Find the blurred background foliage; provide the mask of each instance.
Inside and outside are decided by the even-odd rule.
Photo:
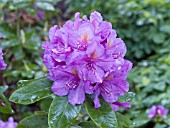
[[[13,0],[0,0],[0,32],[2,35],[3,39],[0,39],[0,45],[3,49],[5,56],[4,56],[8,66],[6,70],[0,73],[0,85],[9,85],[9,89],[4,93],[8,98],[12,91],[17,88],[16,83],[18,80],[27,79],[39,78],[45,75],[47,71],[42,62],[41,56],[43,52],[41,48],[42,43],[49,40],[48,37],[48,29],[57,23],[60,27],[69,19],[73,19],[75,11],[81,12],[81,16],[85,14],[89,16],[92,11],[99,11],[106,20],[112,23],[113,27],[117,32],[119,37],[123,39],[127,46],[127,51],[126,58],[130,60],[134,63],[134,68],[130,73],[128,79],[130,83],[130,91],[136,92],[136,95],[132,102],[132,108],[127,111],[123,110],[119,110],[133,120],[137,128],[141,127],[152,128],[165,128],[170,125],[170,114],[164,119],[158,119],[148,120],[147,115],[148,109],[153,105],[161,104],[170,110],[170,33],[170,0],[90,0]],[[51,99],[46,99],[35,104],[27,106],[15,105],[11,103],[12,107],[15,111],[14,117],[18,121],[27,116],[32,114],[35,111],[43,110],[48,112],[48,109]],[[9,115],[4,114],[0,114],[0,118],[6,120]]]

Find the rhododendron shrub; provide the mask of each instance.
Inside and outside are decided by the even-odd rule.
[[[94,122],[94,125],[104,128],[119,128],[120,122],[124,121],[127,122],[122,124],[127,127],[131,127],[131,121],[129,120],[119,113],[115,114],[115,111],[118,111],[119,107],[130,108],[130,104],[129,101],[133,98],[134,94],[128,91],[130,86],[126,80],[128,73],[132,67],[132,63],[124,58],[127,50],[124,41],[117,37],[116,31],[112,27],[111,23],[104,21],[100,13],[95,11],[96,12],[91,13],[89,20],[85,15],[81,20],[79,12],[75,13],[75,21],[68,20],[62,27],[56,25],[52,27],[49,32],[49,41],[45,42],[42,46],[44,50],[43,57],[43,62],[50,73],[45,77],[40,79],[19,81],[18,84],[20,88],[11,94],[10,100],[16,103],[27,105],[48,97],[52,97],[53,99],[48,112],[48,125],[52,128],[57,128],[55,127],[64,128],[73,125],[79,126],[82,124],[73,124],[81,112],[81,108],[85,107],[90,120]],[[37,122],[40,127],[42,125],[40,116],[43,116],[44,120],[47,120],[47,114],[45,113],[36,118],[41,121]],[[27,118],[17,126],[22,126],[24,121],[28,123],[29,127],[33,126],[27,122]],[[33,120],[37,114],[34,116],[29,118],[29,120]]]

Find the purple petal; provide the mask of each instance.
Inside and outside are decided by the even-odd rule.
[[[152,106],[152,107],[149,111],[148,118],[152,118],[156,116],[156,106]]]
[[[79,24],[80,25],[82,20],[80,18],[80,13],[78,12],[74,14],[76,15],[75,16],[74,27],[76,30],[79,28]]]
[[[56,94],[59,96],[64,96],[68,94],[69,89],[66,85],[67,83],[67,79],[62,80],[64,79],[60,79],[56,81],[55,80],[51,88],[55,95]]]
[[[163,105],[158,105],[157,108],[157,113],[162,116],[166,116],[168,112],[169,111],[162,106]]]
[[[103,82],[103,83],[99,85],[101,89],[101,94],[104,100],[110,103],[117,101],[118,97],[119,93],[118,95],[118,90],[119,89],[115,88],[116,87],[112,85],[107,83],[108,82]]]
[[[101,106],[99,98],[100,92],[100,88],[99,90],[98,86],[94,92],[94,106],[95,104],[94,108],[99,108]]]
[[[94,36],[94,29],[92,25],[88,22],[84,22],[86,23],[83,23],[80,25],[78,30],[80,38],[82,42],[87,43],[91,40],[92,40],[92,39]]]
[[[123,41],[119,38],[114,39],[114,38],[111,37],[111,39],[107,39],[107,46],[108,44],[107,54],[111,55],[114,59],[116,59],[120,57],[124,57],[126,53],[126,47]]]
[[[39,19],[44,20],[44,16],[45,12],[44,10],[40,10],[36,12],[38,13],[36,14]]]
[[[5,64],[3,57],[2,49],[0,47],[0,70],[4,70],[6,68],[7,64]]]
[[[13,117],[9,117],[7,122],[4,122],[0,120],[0,128],[17,128],[15,127],[19,124],[16,122],[15,123]]]
[[[53,40],[55,33],[58,29],[58,26],[56,25],[52,27],[51,27],[49,32],[49,36],[50,40]]]
[[[102,42],[106,40],[106,37],[107,39],[110,33],[110,29],[112,29],[112,24],[108,22],[104,21],[102,22],[101,22],[99,26],[96,28],[95,33],[96,35],[100,35],[102,40],[100,41]]]
[[[96,41],[95,40],[93,41],[89,44],[87,48],[86,53],[87,54],[89,58],[96,59],[100,58],[104,53],[104,49],[103,45],[102,45]]]
[[[81,78],[82,79],[85,81],[88,80],[92,83],[96,83],[97,82],[102,83],[105,73],[104,72],[100,67],[92,63],[84,63],[86,64],[82,64],[82,66],[80,66],[79,70],[78,68],[79,75]]]
[[[110,104],[110,105],[114,111],[118,111],[119,110],[119,106],[114,104]]]
[[[96,12],[91,13],[90,18],[91,23],[93,24],[95,28],[103,21],[103,19],[100,13],[95,11]]]
[[[74,106],[77,104],[82,104],[84,102],[85,98],[85,94],[83,86],[84,83],[81,81],[75,90],[73,89],[69,91],[68,97],[68,101]]]
[[[131,106],[129,102],[115,102],[110,104],[111,106],[114,110],[114,111],[118,111],[119,107],[128,108],[132,107]]]
[[[84,87],[85,93],[90,94],[92,94],[94,90],[94,88],[95,87],[91,86],[90,81],[85,81],[84,83]]]
[[[72,32],[74,27],[74,22],[70,20],[69,20],[62,26],[64,27],[60,28],[60,31],[64,33],[68,33],[71,29]]]
[[[66,57],[66,63],[69,65],[81,64],[83,59],[86,58],[86,55],[84,51],[76,50],[73,51],[73,52]],[[76,60],[76,61],[75,62],[75,60]]]

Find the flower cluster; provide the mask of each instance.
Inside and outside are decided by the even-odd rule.
[[[17,128],[15,127],[19,124],[16,122],[15,123],[13,117],[8,118],[8,121],[6,122],[4,122],[0,120],[0,128]]]
[[[165,117],[168,113],[168,110],[163,107],[162,105],[158,105],[158,106],[153,105],[150,109],[149,111],[148,118],[153,118],[157,116]]]
[[[85,101],[85,93],[90,94],[94,94],[94,100],[95,108],[99,108],[101,106],[100,103],[99,96],[102,96],[104,100],[108,102],[112,106],[114,110],[118,110],[118,106],[130,107],[130,103],[122,103],[118,102],[118,96],[123,95],[128,91],[129,87],[128,83],[126,79],[128,73],[132,67],[132,63],[124,58],[126,51],[126,47],[123,41],[119,38],[117,38],[116,31],[112,29],[111,23],[104,21],[100,13],[96,12],[91,13],[90,20],[85,16],[80,20],[80,14],[78,11],[75,15],[75,21],[68,21],[60,28],[56,25],[51,28],[49,32],[49,37],[50,41],[43,44],[42,48],[45,50],[43,58],[43,61],[49,71],[49,78],[54,81],[52,87],[52,91],[59,96],[63,96],[68,95],[68,100],[72,105],[81,104]]]
[[[0,49],[0,70],[4,70],[6,67],[6,65],[3,59],[3,55],[1,47]]]

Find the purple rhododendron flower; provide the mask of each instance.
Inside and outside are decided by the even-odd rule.
[[[4,70],[5,69],[7,65],[5,63],[3,59],[3,55],[1,47],[0,50],[0,70]]]
[[[131,103],[122,103],[118,102],[118,96],[123,95],[129,90],[129,85],[126,79],[127,76],[132,67],[132,63],[129,61],[124,59],[126,52],[126,47],[124,42],[119,38],[117,38],[116,31],[112,29],[111,23],[104,21],[100,13],[95,11],[90,16],[90,21],[85,15],[81,20],[79,11],[75,15],[75,21],[68,21],[60,28],[56,25],[51,28],[49,32],[49,37],[50,41],[43,44],[42,48],[44,49],[43,61],[49,71],[49,78],[54,81],[52,87],[52,91],[59,96],[63,96],[68,95],[68,100],[72,105],[81,104],[85,101],[85,93],[90,94],[94,94],[94,100],[95,108],[99,108],[100,106],[99,96],[102,96],[104,100],[110,104],[114,110],[118,110],[118,106],[129,108]]]
[[[13,117],[9,117],[7,122],[2,122],[4,121],[0,120],[0,128],[17,128],[15,127],[19,124],[16,122],[15,123]]]
[[[153,105],[152,108],[150,108],[148,116],[148,118],[153,118],[159,115],[159,116],[164,117],[167,115],[168,111],[168,110],[163,107],[162,105],[158,105],[158,106]]]

